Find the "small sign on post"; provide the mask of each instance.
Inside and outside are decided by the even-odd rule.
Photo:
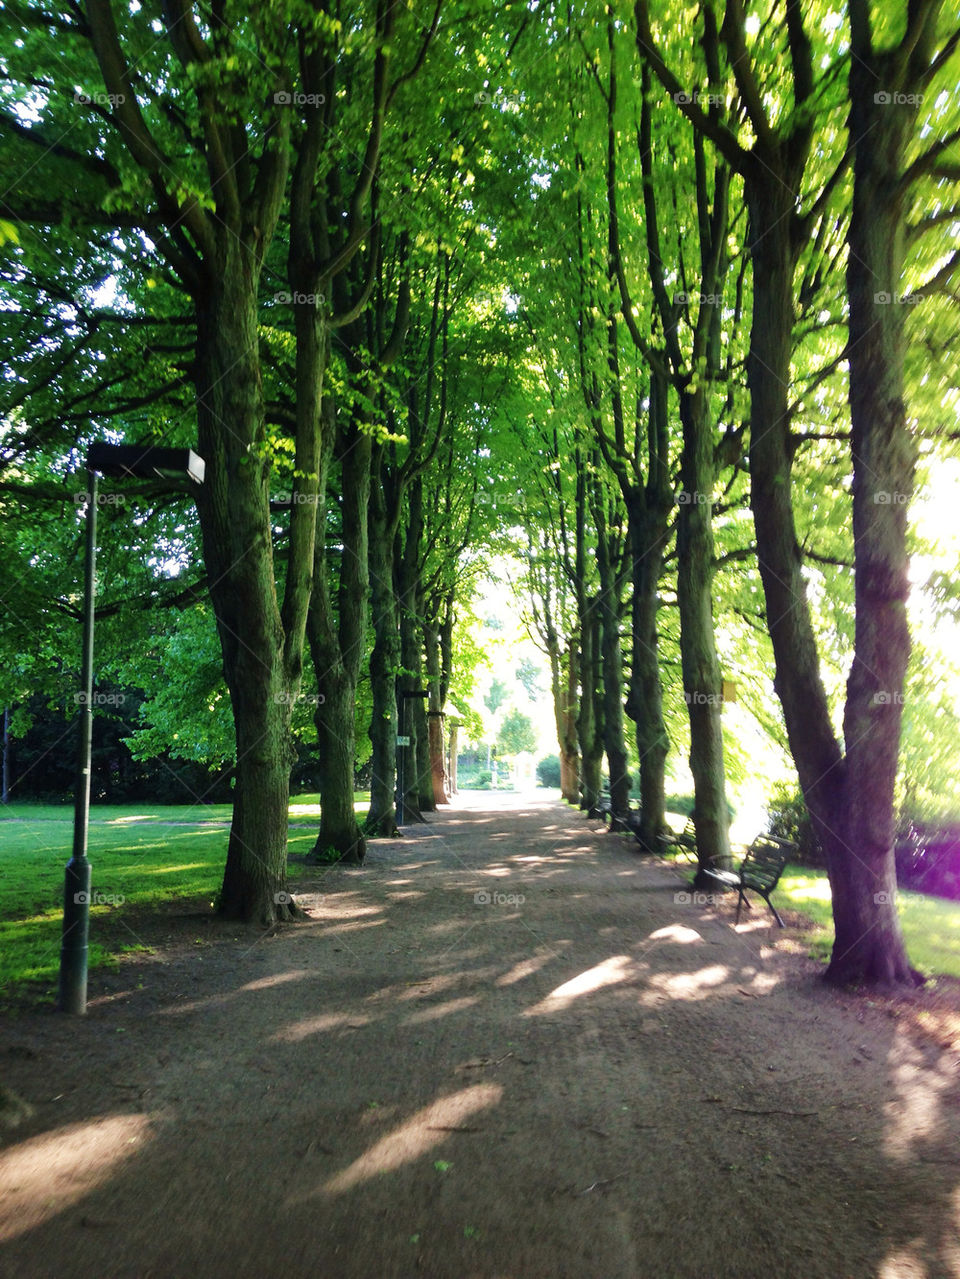
[[[411,742],[409,735],[398,735],[396,740],[398,746],[410,746]]]

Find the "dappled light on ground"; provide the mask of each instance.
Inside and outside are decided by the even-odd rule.
[[[531,958],[513,965],[508,972],[501,975],[496,981],[496,986],[508,986],[532,976],[556,956],[545,955]]]
[[[420,1111],[391,1133],[383,1138],[345,1170],[328,1180],[322,1188],[329,1194],[340,1194],[374,1178],[419,1158],[438,1145],[449,1139],[449,1130],[458,1128],[480,1111],[498,1104],[504,1091],[499,1085],[481,1084],[465,1088],[455,1094],[441,1099]]]
[[[418,1025],[444,1017],[452,1013],[461,1012],[476,1005],[480,1001],[478,996],[464,996],[413,1013],[404,1020],[406,1025]]]
[[[202,869],[212,863],[209,862],[193,862],[193,863],[173,865],[171,866],[138,868],[138,875],[142,876],[149,875],[166,875],[174,873]]]
[[[918,1239],[909,1244],[899,1247],[887,1255],[881,1262],[877,1279],[931,1279],[932,1274],[924,1259],[924,1240]]]
[[[311,1036],[346,1027],[357,1029],[370,1023],[371,1018],[357,1013],[329,1013],[307,1018],[280,1029],[273,1037],[274,1041],[286,1043],[297,1043]]]
[[[190,913],[159,912],[145,935],[154,948],[115,971],[93,973],[89,1017],[75,1024],[45,1014],[18,1023],[3,1080],[35,1110],[8,1139],[9,1152],[34,1152],[48,1179],[15,1180],[34,1196],[35,1218],[17,1218],[0,1269],[21,1279],[58,1274],[241,1277],[271,1274],[367,1279],[371,1276],[600,1276],[608,1279],[794,1276],[798,1279],[958,1279],[958,1040],[942,1049],[917,1029],[927,1004],[863,1000],[826,989],[795,928],[777,929],[763,908],[736,931],[732,898],[703,909],[677,892],[690,871],[637,855],[630,842],[555,804],[499,810],[490,796],[486,811],[450,808],[400,839],[371,842],[364,868],[295,868],[289,890],[312,911],[307,920],[262,933]],[[119,1115],[122,1127],[87,1159],[73,1137]],[[703,1186],[724,1209],[703,1226]]]
[[[526,1016],[534,1016],[562,1011],[576,1000],[599,989],[625,981],[634,975],[634,961],[627,955],[615,955],[559,986],[540,1002],[527,1010]]]
[[[826,902],[831,902],[831,892],[829,879],[806,875],[791,873],[782,877],[778,890],[789,898],[813,898]]]
[[[411,983],[410,988],[397,992],[395,988],[378,994],[384,997],[392,998],[401,1002],[415,1000],[426,995],[432,995],[441,993],[460,983],[462,979],[462,974],[452,974],[438,975]]]
[[[272,988],[289,982],[302,980],[310,975],[307,970],[299,969],[300,970],[287,971],[251,981],[240,987],[240,991],[255,991]]]
[[[235,990],[212,997],[208,996],[190,1000],[182,1000],[168,1007],[159,1010],[160,1016],[177,1016],[188,1015],[205,1009],[212,1003],[222,1006],[236,1001],[245,994],[274,989],[293,982],[298,982],[310,979],[313,975],[306,970],[288,971],[261,978],[241,986]]]
[[[715,988],[720,986],[730,977],[730,970],[724,965],[714,964],[694,972],[673,974],[659,973],[650,974],[649,982],[650,990],[672,999],[684,1000],[701,999],[713,993]]]
[[[104,824],[110,826],[122,826],[133,823],[162,820],[154,813],[147,813],[143,814],[133,814],[104,819],[101,819]]]
[[[931,1078],[922,1054],[903,1043],[903,1058],[894,1065],[891,1074],[891,1083],[896,1092],[886,1105],[885,1148],[892,1159],[909,1159],[928,1144],[937,1142],[940,1136],[940,1117],[942,1113],[943,1095],[955,1082],[954,1072],[943,1072]],[[917,1087],[922,1075],[925,1087]]]
[[[653,931],[649,936],[650,941],[675,941],[681,943],[689,943],[703,940],[701,934],[694,929],[678,924],[667,926]]]
[[[146,1115],[117,1115],[59,1128],[22,1142],[13,1148],[0,1153],[0,1239],[10,1239],[68,1208],[108,1178],[113,1172],[118,1161],[126,1160],[138,1153],[150,1134],[150,1123]]]

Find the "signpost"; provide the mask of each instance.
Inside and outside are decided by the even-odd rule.
[[[411,745],[411,739],[408,707],[411,698],[428,698],[427,690],[413,690],[405,690],[400,693],[401,705],[401,720],[400,727],[403,731],[397,735],[397,780],[396,803],[396,825],[402,828],[408,815],[405,801],[406,791],[406,755]],[[416,763],[415,758],[411,763],[415,771]]]

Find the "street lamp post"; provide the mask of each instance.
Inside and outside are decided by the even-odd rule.
[[[59,979],[58,1009],[78,1015],[86,1013],[91,865],[87,857],[90,794],[93,705],[93,664],[97,538],[98,474],[119,478],[188,478],[198,484],[204,481],[204,461],[190,450],[119,445],[102,442],[91,445],[87,455],[86,520],[83,628],[80,691],[76,697],[79,704],[79,741],[74,803],[74,831],[72,855],[65,872],[64,908]]]

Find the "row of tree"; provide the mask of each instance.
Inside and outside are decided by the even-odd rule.
[[[842,17],[788,2],[761,18],[738,4],[700,6],[694,36],[666,10],[638,3],[630,21],[608,7],[552,96],[560,130],[543,155],[542,216],[569,228],[541,257],[522,294],[531,372],[547,388],[548,409],[524,428],[543,459],[543,483],[528,509],[530,614],[551,662],[565,793],[594,807],[606,756],[614,822],[626,823],[631,782],[624,739],[622,613],[631,610],[627,713],[636,726],[642,840],[653,848],[664,823],[664,768],[669,745],[663,710],[662,606],[665,586],[676,609],[681,680],[687,711],[700,867],[729,856],[721,711],[723,688],[714,621],[715,577],[733,564],[756,565],[759,584],[739,573],[739,611],[769,635],[787,739],[830,877],[837,931],[829,979],[892,983],[914,981],[898,927],[893,849],[898,751],[909,650],[907,513],[919,443],[947,435],[941,416],[955,405],[945,345],[926,337],[922,376],[908,355],[907,332],[954,334],[953,285],[958,259],[946,226],[957,227],[957,16],[935,3],[880,11],[863,0]],[[853,632],[841,731],[823,681],[817,614],[810,595],[849,595]],[[739,516],[747,501],[753,514],[751,537]]]
[[[526,561],[532,623],[549,655],[565,794],[595,806],[606,757],[615,818],[625,819],[630,786],[623,714],[635,723],[644,840],[653,845],[663,826],[666,758],[664,631],[675,631],[688,718],[701,858],[728,854],[720,664],[714,622],[718,575],[730,575],[726,606],[771,643],[786,734],[829,869],[837,928],[832,979],[912,981],[893,904],[893,801],[908,641],[906,511],[919,439],[943,430],[953,267],[958,22],[938,0],[916,0],[898,12],[857,0],[842,14],[786,0],[763,12],[704,0],[694,22],[674,4],[469,7],[443,0],[424,13],[393,0],[193,6],[28,0],[17,8],[0,109],[6,379],[0,457],[12,585],[5,595],[3,704],[65,682],[65,631],[77,615],[77,470],[92,437],[194,443],[208,470],[195,504],[175,486],[117,490],[105,515],[101,634],[121,677],[152,694],[144,750],[178,722],[235,763],[235,800],[220,908],[262,923],[285,917],[287,806],[294,731],[317,732],[323,810],[316,855],[362,860],[366,834],[394,833],[396,737],[410,737],[401,801],[410,820],[443,797],[443,711],[475,656],[459,624],[486,556],[519,544]],[[841,734],[821,671],[823,599],[835,591],[856,626]],[[371,811],[364,832],[353,814],[359,702],[372,753]],[[930,331],[922,377],[910,360],[905,334],[921,315]],[[233,741],[210,727],[228,698]]]

